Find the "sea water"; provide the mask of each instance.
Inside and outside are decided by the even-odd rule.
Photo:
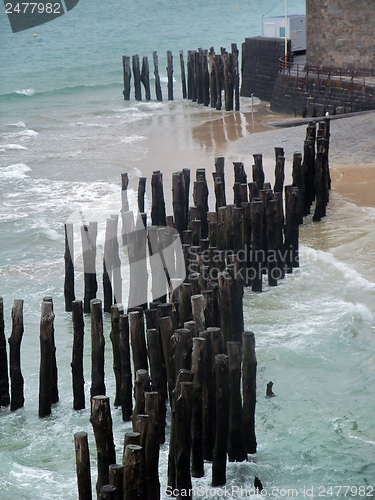
[[[73,434],[81,430],[88,431],[93,479],[95,483],[96,451],[88,410],[73,411],[70,365],[73,333],[70,314],[64,312],[63,279],[64,223],[80,211],[89,219],[94,216],[93,207],[100,207],[100,238],[102,243],[105,217],[118,210],[120,174],[128,171],[131,183],[129,194],[131,209],[137,208],[134,189],[141,174],[150,179],[158,153],[158,130],[171,130],[171,142],[189,158],[190,148],[202,147],[199,134],[185,135],[186,124],[197,125],[219,115],[181,99],[177,51],[214,46],[216,50],[260,33],[261,15],[284,15],[284,3],[267,0],[242,2],[120,1],[105,2],[81,0],[73,10],[53,22],[13,35],[3,8],[0,13],[1,60],[0,191],[0,295],[4,297],[6,336],[10,336],[10,312],[14,298],[23,298],[25,331],[22,346],[22,368],[25,381],[25,407],[13,413],[7,407],[0,410],[0,489],[2,500],[77,499]],[[359,208],[332,192],[326,220],[316,225],[308,217],[301,229],[301,267],[274,288],[265,287],[262,295],[244,291],[245,328],[255,332],[258,364],[256,427],[259,452],[246,463],[227,465],[227,491],[209,488],[211,476],[209,463],[204,478],[192,482],[208,491],[197,490],[196,498],[242,496],[231,488],[251,489],[255,475],[260,478],[269,498],[315,497],[359,498],[370,495],[375,484],[373,405],[375,394],[375,303],[374,208]],[[123,102],[121,55],[150,55],[158,50],[164,97],[166,93],[166,50],[172,50],[175,60],[175,102]],[[45,295],[52,295],[54,302],[60,401],[47,419],[38,419],[39,328],[40,302]],[[104,315],[107,393],[113,404],[114,386],[109,317]],[[121,412],[112,408],[117,459],[121,459],[124,432],[130,430],[130,424],[121,422]],[[85,355],[86,403],[89,399],[90,361],[90,317],[86,316]],[[161,448],[160,475],[164,499],[168,445]],[[83,295],[82,267],[77,259],[76,297]],[[304,13],[304,1],[289,1],[289,13]],[[158,158],[157,166],[164,162],[168,170],[177,170],[189,164],[170,165],[173,157]],[[265,387],[272,379],[276,398],[265,399]],[[167,194],[171,181],[165,178]]]

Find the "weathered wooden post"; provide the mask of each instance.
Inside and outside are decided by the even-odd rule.
[[[133,311],[129,313],[129,320],[130,330],[131,344],[133,356],[134,373],[136,373],[138,369],[148,370],[147,353],[146,342],[143,323],[141,313],[138,311]]]
[[[210,103],[210,84],[209,80],[208,57],[208,51],[203,49],[201,57],[202,75],[202,92],[203,102],[204,106],[208,106]]]
[[[145,414],[138,414],[136,418],[135,423],[133,421],[134,430],[140,433],[140,445],[142,448],[142,457],[139,472],[138,484],[139,498],[147,498],[148,494],[148,486],[146,474],[146,444],[148,424],[149,420],[149,416]]]
[[[239,52],[236,43],[232,43],[231,48],[233,56],[233,82],[235,98],[235,111],[239,111],[240,109],[240,98],[239,75],[239,63],[238,58]]]
[[[111,307],[111,324],[110,339],[112,343],[113,359],[113,367],[115,378],[115,393],[114,406],[116,407],[121,406],[121,386],[122,382],[121,365],[120,337],[120,315],[123,314],[123,306],[118,304]]]
[[[149,67],[148,58],[149,57],[145,56],[142,59],[142,67],[140,76],[140,80],[144,86],[145,90],[145,93],[146,101],[150,101],[151,99],[150,89],[149,76]]]
[[[89,225],[83,225],[81,228],[82,248],[83,254],[84,282],[84,313],[90,313],[90,300],[96,298],[97,289],[96,268],[96,250],[97,228],[97,222],[90,222]]]
[[[78,411],[85,408],[84,380],[83,363],[84,332],[83,307],[82,301],[77,300],[72,302],[72,314],[73,330],[74,334],[73,343],[72,361],[71,365],[72,373],[73,395],[73,408]]]
[[[229,53],[225,53],[222,57],[223,62],[224,66],[224,79],[225,101],[225,111],[233,111],[233,55]]]
[[[164,362],[162,347],[159,337],[158,329],[147,329],[147,339],[148,355],[150,367],[151,381],[151,387],[152,391],[156,392],[158,396],[158,408],[159,414],[157,419],[158,423],[158,431],[160,444],[164,444],[165,440],[166,406],[167,391],[166,368]]]
[[[125,449],[124,456],[124,482],[123,486],[124,500],[140,500],[138,488],[139,472],[140,467],[142,458],[142,447],[138,445],[127,444]]]
[[[293,163],[292,170],[293,186],[299,188],[300,206],[299,223],[302,224],[303,222],[303,217],[302,208],[305,204],[304,200],[305,194],[305,173],[303,169],[302,160],[302,154],[297,152],[293,153]]]
[[[217,97],[216,76],[215,67],[215,54],[213,46],[212,48],[211,46],[208,57],[209,71],[209,79],[211,108],[215,108],[216,107]]]
[[[78,488],[78,500],[92,500],[91,472],[90,471],[90,460],[88,443],[87,434],[86,432],[78,432],[74,434],[75,451],[76,461],[76,469]]]
[[[112,284],[112,280],[114,264],[113,239],[115,237],[113,224],[114,220],[110,218],[106,218],[106,227],[104,248],[103,257],[103,284],[104,306],[104,312],[110,312],[111,310],[113,295]]]
[[[12,328],[11,335],[8,340],[10,347],[10,370],[11,392],[11,411],[14,411],[24,406],[24,381],[21,370],[20,348],[24,330],[23,319],[23,300],[14,299],[13,305],[11,313],[12,321]]]
[[[100,299],[92,299],[90,303],[91,309],[91,349],[92,347],[91,356],[91,389],[90,393],[92,398],[99,395],[104,396],[106,393],[104,378],[104,356],[105,342],[103,332],[102,303]]]
[[[191,491],[192,486],[191,479],[190,465],[191,443],[191,424],[193,400],[193,382],[181,382],[179,388],[179,392],[176,396],[175,407],[175,453],[176,475],[176,486],[180,493],[178,496],[179,499],[185,497],[185,492],[187,498],[192,498]]]
[[[145,196],[146,182],[146,178],[144,177],[140,177],[138,183],[137,199],[138,201],[138,209],[140,213],[144,213],[145,211]]]
[[[263,255],[264,251],[262,243],[263,243],[263,211],[264,209],[262,201],[253,201],[251,204],[251,220],[252,226],[251,241],[252,265],[251,269],[252,275],[252,290],[256,292],[262,292],[262,271]]]
[[[52,335],[54,315],[52,303],[48,301],[43,301],[42,305],[40,325],[40,359],[39,382],[39,417],[43,418],[51,414],[51,387],[52,365]]]
[[[154,171],[152,175],[151,186],[152,195],[152,199],[151,218],[153,226],[166,226],[166,220],[165,207],[163,187],[163,174],[159,171]]]
[[[150,377],[147,371],[142,369],[138,369],[136,373],[136,377],[134,387],[134,394],[135,404],[131,418],[133,427],[133,431],[136,431],[136,424],[138,415],[145,413],[145,398],[144,393],[151,391]]]
[[[172,173],[172,201],[175,224],[175,226],[181,237],[183,232],[187,227],[186,213],[185,204],[185,183],[183,171]]]
[[[202,392],[204,376],[204,354],[206,339],[199,337],[195,337],[193,340],[192,363],[192,371],[194,375],[193,380],[193,398],[192,421],[192,458],[192,477],[204,477],[203,441],[203,417],[202,396]]]
[[[284,151],[283,148],[275,148],[276,161],[275,168],[275,174],[274,193],[278,192],[283,193],[283,189],[285,177],[284,169],[285,163]]]
[[[192,309],[193,321],[195,321],[197,328],[198,333],[206,329],[204,309],[204,298],[202,294],[197,294],[199,295],[192,295],[191,299]],[[206,325],[209,326],[213,326],[211,325]]]
[[[245,439],[246,452],[250,454],[255,454],[257,446],[255,431],[255,417],[256,395],[256,382],[257,362],[255,352],[255,337],[253,332],[244,332],[242,345],[243,349],[242,387],[243,401],[243,428]]]
[[[182,95],[185,100],[187,96],[186,82],[185,71],[185,69],[183,55],[183,51],[180,51],[180,65],[181,75],[182,91]]]
[[[207,238],[208,236],[207,211],[208,213],[208,197],[209,193],[206,180],[202,180],[194,182],[193,196],[195,205],[198,209],[199,213],[199,219],[201,222],[201,238]]]
[[[129,329],[129,324],[128,315],[121,314],[119,320],[119,345],[121,361],[121,379],[120,402],[122,409],[122,417],[123,421],[130,421],[132,412],[132,378],[131,367],[130,352]]]
[[[114,495],[114,500],[123,500],[123,496],[124,466],[119,464],[111,464],[109,467],[109,485],[116,488],[116,492]]]
[[[172,52],[168,50],[167,53],[167,66],[166,71],[167,69],[168,85],[168,100],[173,100],[173,59]]]
[[[148,500],[160,500],[160,486],[158,470],[159,462],[159,445],[160,441],[159,430],[159,396],[157,392],[145,392],[145,413],[149,417],[148,421],[145,447],[146,465],[147,491],[147,496]]]
[[[56,350],[54,330],[53,324],[52,323],[51,342],[51,403],[54,404],[59,401],[58,384],[58,375],[56,355]],[[51,296],[44,296],[43,301],[52,303],[52,313],[53,311],[53,300]]]
[[[217,94],[216,106],[216,110],[220,110],[222,106],[222,87],[224,82],[222,77],[223,69],[222,71],[223,63],[221,55],[215,55],[214,59],[215,75]]]
[[[271,286],[277,286],[277,280],[281,278],[278,266],[278,258],[279,258],[277,245],[277,241],[278,203],[279,202],[275,199],[268,201],[266,208],[266,227],[267,249],[268,284]]]
[[[102,486],[99,493],[98,500],[116,500],[117,492],[117,488],[114,486],[107,484]]]
[[[229,373],[229,386],[230,390],[229,407],[229,427],[228,450],[228,458],[230,462],[241,462],[247,459],[247,455],[244,436],[243,421],[243,413],[241,395],[241,373],[242,353],[241,342],[227,342]]]
[[[65,269],[64,294],[65,300],[65,311],[72,311],[72,303],[75,299],[74,286],[74,248],[73,244],[74,240],[73,235],[73,224],[65,224],[65,251],[64,255]]]
[[[98,475],[96,487],[98,495],[103,485],[108,484],[109,470],[109,466],[116,463],[116,456],[113,438],[112,425],[112,420],[109,401],[109,397],[102,395],[97,395],[92,397],[91,404],[91,412],[90,421],[92,425],[97,449],[97,457]]]
[[[10,405],[9,384],[8,369],[8,365],[6,343],[5,333],[4,314],[3,299],[4,298],[0,297],[0,407],[3,406],[4,407]]]
[[[175,374],[175,367],[173,358],[174,352],[174,346],[172,342],[172,336],[174,333],[174,326],[171,317],[167,316],[159,319],[159,327],[160,333],[163,352],[164,361],[167,375],[167,381],[168,395],[171,404],[171,394],[175,386],[176,377]]]
[[[231,289],[231,281],[232,279],[230,275],[227,271],[219,273],[219,298],[221,310],[221,329],[223,336],[225,344],[229,341],[233,341],[232,334],[232,312]]]
[[[241,274],[237,275],[236,266],[233,264],[227,266],[228,271],[231,279],[229,281],[230,292],[231,310],[231,317],[232,321],[231,332],[232,332],[231,339],[235,341],[241,342],[244,329],[243,302],[243,280]]]
[[[132,58],[132,66],[134,78],[134,84],[135,98],[138,102],[142,100],[141,91],[141,78],[140,73],[139,56],[137,55],[133,55]]]
[[[228,356],[221,354],[215,356],[214,370],[215,372],[216,402],[216,418],[215,441],[213,454],[212,473],[212,487],[221,486],[226,484],[226,460],[229,429],[229,383]]]
[[[162,100],[162,92],[161,88],[160,79],[158,68],[158,58],[156,50],[155,52],[154,50],[153,55],[154,70],[155,82],[155,89],[157,101],[161,102]]]
[[[130,57],[124,56],[122,57],[123,67],[124,87],[123,93],[124,97],[124,100],[130,100],[130,88],[131,74],[130,61]]]
[[[284,246],[286,257],[286,273],[292,273],[292,267],[298,267],[298,248],[299,230],[300,214],[299,189],[292,186],[285,186],[286,211],[285,232],[285,246]]]

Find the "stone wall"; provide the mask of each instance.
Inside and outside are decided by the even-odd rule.
[[[279,59],[284,56],[285,50],[284,40],[279,38],[250,37],[252,38],[246,38],[242,46],[242,68],[241,91],[241,96],[250,97],[252,93],[257,97],[268,102],[271,100],[273,88],[277,77],[279,66]],[[290,48],[290,40],[289,42],[289,50]]]
[[[320,65],[324,67],[352,69],[365,74],[375,74],[375,51],[374,47],[375,25],[375,0],[306,0],[307,57],[307,63],[311,65]]]
[[[375,88],[371,86],[362,85],[348,81],[328,80],[287,76],[279,73],[273,91],[271,102],[271,111],[296,114],[296,116],[302,116],[302,110],[307,109],[307,116],[312,116],[314,108],[320,117],[327,111],[331,114],[338,113],[342,113],[375,109]]]

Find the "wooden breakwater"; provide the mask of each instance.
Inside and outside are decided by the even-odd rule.
[[[219,54],[215,54],[214,48],[193,50],[187,51],[186,72],[183,51],[179,51],[179,61],[182,91],[182,97],[218,110],[222,109],[223,103],[226,111],[240,111],[240,87],[239,52],[236,44],[232,43],[230,53],[222,46]],[[130,100],[131,92],[131,79],[133,74],[134,98],[138,101],[142,101],[142,85],[143,87],[146,101],[151,101],[150,74],[148,57],[144,56],[140,67],[140,59],[138,55],[123,56],[124,100]],[[163,101],[163,96],[159,71],[159,64],[156,50],[153,54],[153,59],[155,86],[155,96],[157,101]],[[173,100],[173,55],[171,51],[167,51],[167,90],[168,100]]]
[[[91,314],[91,421],[96,442],[98,475],[96,487],[98,498],[143,499],[160,499],[160,485],[158,473],[159,445],[164,443],[166,434],[166,404],[171,407],[170,436],[168,463],[168,487],[179,492],[176,497],[190,497],[183,493],[191,488],[192,478],[205,475],[204,460],[212,461],[212,486],[220,486],[226,483],[226,461],[242,461],[257,450],[255,427],[256,377],[255,335],[245,331],[242,300],[244,287],[261,293],[264,276],[273,287],[299,264],[298,252],[299,226],[315,201],[313,220],[320,220],[326,213],[330,183],[328,159],[330,119],[324,119],[317,128],[313,122],[308,125],[303,153],[294,153],[292,166],[293,184],[284,188],[285,158],[283,148],[275,148],[275,178],[273,187],[265,180],[261,154],[255,154],[250,183],[243,162],[234,162],[233,205],[226,202],[224,158],[216,158],[213,175],[216,209],[211,213],[208,208],[209,192],[205,169],[197,169],[192,188],[194,205],[190,206],[190,171],[175,172],[172,177],[172,202],[174,217],[166,215],[161,172],[154,172],[151,181],[151,225],[147,226],[147,215],[142,213],[135,217],[128,204],[128,175],[122,174],[121,240],[117,238],[118,216],[113,214],[106,222],[106,239],[103,266],[103,302],[96,297],[98,286],[96,271],[96,226],[94,222],[81,228],[84,268],[84,301],[75,300],[74,256],[72,227],[66,224],[65,269],[65,309],[72,312],[74,336],[72,360],[73,406],[76,410],[85,408],[83,372],[84,311],[86,303]],[[15,300],[12,310],[12,330],[10,338],[10,395],[8,376],[3,304],[0,297],[0,404],[15,410],[24,404],[20,351],[23,332],[23,300]],[[44,297],[42,304],[40,327],[40,353],[39,417],[43,418],[52,412],[52,404],[58,401],[54,315],[52,297]],[[104,380],[104,354],[103,307],[111,316],[111,333],[115,387],[114,407],[121,408],[123,421],[132,421],[133,432],[125,434],[122,464],[115,464],[111,411]],[[78,488],[80,500],[92,498],[90,464],[86,433],[75,434]],[[131,288],[127,307],[122,305],[119,245],[127,245]],[[138,188],[138,210],[144,209],[145,179],[140,178]],[[146,296],[148,273],[152,278],[151,297]],[[152,259],[153,255],[161,257],[158,266]],[[181,253],[174,243],[182,241]]]

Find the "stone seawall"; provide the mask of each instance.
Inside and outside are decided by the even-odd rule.
[[[271,110],[276,112],[291,113],[301,116],[305,108],[308,116],[312,116],[314,108],[319,116],[328,110],[329,114],[369,110],[375,109],[375,87],[356,83],[352,83],[349,81],[328,80],[289,76],[278,73],[271,97]]]

